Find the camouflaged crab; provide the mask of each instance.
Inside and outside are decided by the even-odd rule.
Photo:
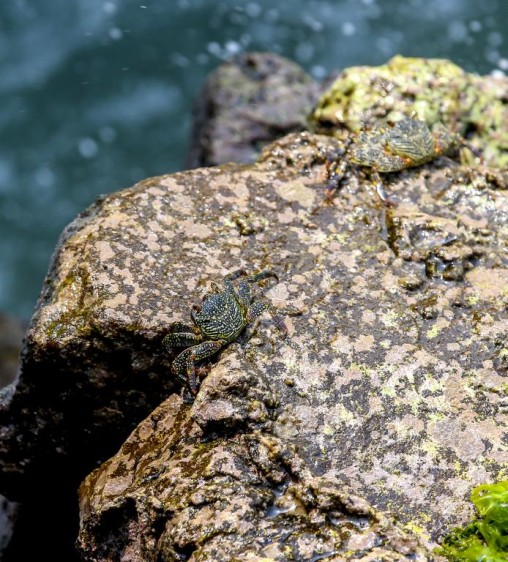
[[[370,130],[362,131],[352,142],[348,148],[347,155],[349,161],[354,164],[370,168],[374,171],[385,173],[399,171],[407,168],[419,166],[439,156],[447,153],[458,141],[458,137],[441,124],[437,124],[430,130],[426,123],[409,117],[405,117],[392,125],[388,124],[378,125]]]
[[[172,372],[188,385],[192,394],[197,394],[198,384],[196,369],[196,363],[213,355],[229,343],[235,341],[247,326],[253,322],[265,311],[269,311],[278,327],[286,334],[287,329],[282,319],[276,315],[276,309],[265,298],[252,295],[250,285],[268,277],[278,278],[274,271],[266,270],[249,277],[244,270],[238,270],[226,276],[223,281],[223,290],[215,283],[211,283],[212,291],[203,298],[202,306],[194,305],[191,316],[194,326],[189,326],[178,321],[170,326],[171,333],[165,336],[163,343],[169,352],[174,348],[187,348],[176,357],[172,364]],[[246,278],[234,286],[233,281],[246,275]]]
[[[400,171],[407,168],[419,166],[445,154],[462,141],[460,137],[453,133],[440,123],[436,124],[431,130],[425,122],[408,117],[402,119],[392,124],[388,123],[379,124],[371,128],[351,137],[344,158],[338,163],[331,174],[337,186],[328,192],[331,196],[343,177],[348,165],[352,164],[370,169],[371,178],[374,182],[377,193],[383,202],[391,204],[396,204],[385,195],[380,174]]]

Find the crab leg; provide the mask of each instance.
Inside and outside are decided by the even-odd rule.
[[[260,317],[263,312],[267,311],[271,314],[272,318],[278,329],[282,331],[284,335],[287,335],[288,331],[287,327],[284,322],[282,318],[278,315],[278,311],[272,304],[268,302],[263,300],[259,300],[252,305],[249,310],[247,314],[247,322],[250,323],[256,321]],[[253,332],[257,323],[255,323],[253,327],[250,331]]]
[[[250,283],[255,283],[259,281],[269,277],[273,277],[278,280],[278,275],[274,271],[270,270],[263,270],[257,274],[248,276],[246,280]],[[239,269],[225,276],[224,281],[227,283],[235,280],[243,276],[247,276],[249,274],[243,269]]]
[[[379,198],[384,205],[393,207],[397,206],[397,202],[388,196],[384,188],[384,184],[378,171],[372,171],[371,174],[371,181],[373,182],[373,186]]]
[[[171,333],[165,336],[163,340],[163,345],[171,352],[171,348],[178,347],[186,347],[193,346],[202,342],[203,341],[202,337],[196,334],[191,332],[186,331],[184,332],[179,332]],[[189,329],[187,326],[187,330]]]
[[[187,380],[190,389],[193,395],[197,394],[197,384],[195,362],[211,356],[218,352],[227,342],[224,340],[209,340],[188,348],[181,352],[174,361],[172,367],[173,373],[182,380]]]
[[[247,272],[243,269],[240,269],[233,272],[232,272],[224,277],[224,281],[226,284],[235,280],[243,276],[247,276]]]
[[[257,274],[249,276],[246,280],[250,283],[255,283],[261,280],[271,277],[275,278],[278,282],[279,279],[277,274],[272,270],[263,270]]]

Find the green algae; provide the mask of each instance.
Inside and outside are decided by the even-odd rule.
[[[508,560],[508,480],[493,484],[481,485],[473,489],[471,499],[477,510],[480,517],[464,528],[458,528],[445,538],[439,552],[453,562],[502,562]]]
[[[93,316],[92,311],[93,306],[91,300],[87,296],[86,290],[90,283],[90,277],[85,268],[80,268],[71,272],[58,284],[54,288],[55,296],[54,301],[74,303],[77,301],[75,305],[59,309],[47,323],[45,329],[46,338],[51,341],[60,341],[68,337],[72,334],[78,334],[82,337],[86,337],[91,333],[92,329],[91,320]]]

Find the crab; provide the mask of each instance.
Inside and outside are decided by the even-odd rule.
[[[374,171],[385,173],[400,171],[407,168],[419,166],[430,161],[439,156],[447,153],[458,141],[458,137],[438,122],[431,131],[426,123],[409,117],[405,117],[392,125],[379,125],[370,130],[361,132],[348,148],[348,160],[354,164],[370,168]]]
[[[193,395],[197,394],[199,374],[196,363],[215,354],[228,344],[236,340],[248,325],[252,324],[264,311],[269,311],[278,328],[286,335],[287,328],[282,319],[277,314],[277,309],[263,297],[252,296],[250,285],[270,277],[278,279],[276,273],[270,270],[264,270],[257,274],[249,276],[244,270],[238,270],[225,276],[223,280],[223,289],[215,283],[211,283],[212,291],[203,298],[202,306],[194,305],[191,314],[193,326],[178,322],[171,324],[169,334],[164,337],[163,344],[170,353],[175,348],[185,348],[172,362],[172,372],[187,385]],[[232,281],[244,277],[235,288]]]
[[[382,201],[389,204],[394,204],[385,194],[381,178],[379,174],[395,172],[427,163],[437,157],[448,153],[452,148],[461,143],[460,137],[449,130],[443,125],[438,122],[431,130],[425,122],[409,117],[405,117],[393,124],[387,123],[379,124],[368,130],[363,131],[351,138],[344,157],[331,174],[337,186],[342,179],[348,165],[352,164],[370,169],[370,174],[375,184],[376,190]]]

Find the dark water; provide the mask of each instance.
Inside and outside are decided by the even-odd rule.
[[[26,318],[30,316],[60,230],[101,193],[117,190],[145,177],[179,170],[184,158],[193,99],[208,72],[225,59],[243,50],[272,50],[297,61],[311,74],[320,79],[333,69],[360,64],[381,64],[394,54],[449,58],[468,70],[480,73],[502,72],[508,69],[508,51],[504,35],[508,19],[507,0],[288,0],[280,1],[182,0],[0,0],[0,309]]]

